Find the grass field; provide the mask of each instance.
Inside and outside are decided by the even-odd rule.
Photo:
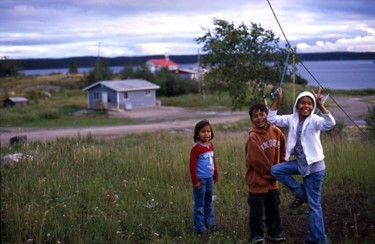
[[[36,143],[2,149],[1,156],[10,153],[21,152],[32,157],[13,165],[1,166],[1,217],[2,243],[199,243],[203,240],[194,235],[192,227],[192,192],[188,166],[189,151],[192,144],[192,132],[171,133],[158,133],[128,136],[116,139],[96,140],[92,138],[66,139],[48,143]],[[375,239],[374,220],[375,183],[373,179],[375,150],[375,146],[367,141],[350,141],[327,137],[323,140],[326,154],[327,170],[323,193],[323,205],[328,236],[333,243],[373,243]],[[213,234],[207,243],[246,243],[249,236],[247,224],[248,213],[247,198],[247,188],[244,181],[244,145],[246,138],[246,132],[221,132],[217,129],[214,140],[220,176],[220,181],[215,187],[215,210],[220,232]],[[307,231],[306,207],[291,212],[287,207],[293,198],[286,189],[281,186],[282,219],[288,243],[301,243]]]
[[[1,148],[0,156],[16,153],[29,155],[21,162],[1,167],[1,243],[202,243],[202,239],[194,235],[192,224],[192,192],[188,166],[189,151],[192,144],[192,132],[179,131],[174,133],[165,132],[126,136],[118,138],[98,139],[90,138],[62,139],[52,142],[10,146]],[[324,185],[322,202],[328,236],[332,243],[375,243],[375,183],[373,179],[375,151],[374,142],[359,138],[351,139],[332,133],[322,135],[327,165],[327,172]],[[75,112],[86,108],[86,94],[80,90],[83,86],[82,76],[53,75],[45,77],[4,78],[0,80],[0,86],[4,91],[2,98],[8,95],[29,95],[34,98],[29,107],[8,110],[0,109],[0,126],[63,127],[139,123],[133,120],[116,120],[108,118],[106,112],[101,111],[89,113],[82,117],[73,116]],[[242,121],[235,124],[216,126],[214,142],[221,180],[215,187],[215,209],[220,231],[212,235],[207,243],[247,243],[249,235],[247,224],[248,213],[247,198],[247,188],[244,181],[244,146],[248,121]],[[281,186],[282,220],[288,243],[302,243],[307,231],[306,206],[293,212],[287,208],[293,196]],[[216,105],[230,108],[230,101],[227,95],[213,96],[208,95],[204,101],[197,94],[171,98],[161,98],[162,104],[168,105],[205,108]],[[51,98],[45,99],[42,95],[42,91],[33,87],[40,84],[60,86],[62,90],[51,92]],[[362,95],[369,95],[366,90]]]

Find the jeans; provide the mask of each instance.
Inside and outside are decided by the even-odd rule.
[[[291,175],[296,175],[300,174],[298,170],[298,164],[295,160],[278,164],[271,167],[271,174],[279,181],[284,185],[289,188],[294,195],[299,198],[308,202],[308,219],[309,231],[305,241],[305,243],[320,243],[324,244],[328,243],[328,240],[325,231],[322,207],[321,206],[321,194],[323,181],[325,173],[325,170],[313,173],[303,177],[303,184],[298,183]]]
[[[248,199],[248,204],[250,208],[249,219],[250,237],[252,238],[255,236],[262,236],[263,238],[264,233],[263,214],[265,211],[265,223],[267,227],[268,231],[268,236],[275,236],[282,233],[281,226],[281,222],[279,212],[279,206],[280,202],[278,190],[272,190],[267,193],[253,193],[249,192]]]
[[[213,203],[213,193],[214,181],[212,177],[208,178],[199,179],[201,188],[198,190],[193,187],[194,209],[193,208],[194,230],[196,232],[205,232],[209,226],[216,226],[215,217]]]

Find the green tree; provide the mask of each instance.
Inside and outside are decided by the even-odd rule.
[[[108,80],[112,80],[113,76],[113,72],[112,71],[109,67],[108,63],[106,59],[99,58],[95,64],[95,66],[93,70],[89,72],[88,78],[87,79],[89,84],[91,84],[99,81]]]
[[[78,73],[78,69],[77,64],[75,60],[71,60],[69,63],[69,72],[70,74],[74,74]]]
[[[278,43],[279,41],[271,30],[267,30],[256,24],[251,22],[249,27],[242,22],[239,26],[224,20],[218,19],[214,19],[213,23],[215,27],[213,30],[207,29],[202,29],[207,32],[201,37],[195,39],[198,44],[203,44],[203,49],[204,54],[200,64],[208,68],[208,72],[205,76],[205,85],[211,88],[219,87],[221,91],[228,90],[232,100],[233,109],[237,109],[255,102],[262,102],[265,96],[265,87],[270,84],[277,85],[281,73],[283,69],[288,50],[279,47]]]
[[[130,66],[126,66],[120,71],[120,75],[119,73],[121,79],[130,79],[135,78],[135,73],[133,69],[134,68]]]
[[[169,97],[173,96],[177,96],[185,94],[193,93],[197,93],[197,89],[198,90],[196,81],[180,77],[179,75],[172,72],[166,68],[162,68],[155,78],[155,83],[159,85],[160,89],[156,92],[160,96],[165,96]]]
[[[19,70],[20,70],[18,61],[11,59],[5,56],[4,57],[0,59],[0,77],[4,77],[15,76],[19,75]]]

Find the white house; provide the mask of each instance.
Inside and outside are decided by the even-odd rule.
[[[146,62],[146,66],[149,70],[150,72],[154,73],[159,72],[162,68],[166,68],[171,71],[176,71],[178,68],[178,66],[174,61],[170,60],[168,56],[166,55],[164,59],[151,59]]]

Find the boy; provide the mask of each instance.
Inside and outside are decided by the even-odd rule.
[[[252,243],[264,243],[263,208],[265,209],[265,221],[268,231],[268,239],[272,241],[285,241],[282,231],[279,210],[280,201],[279,200],[278,183],[273,177],[270,172],[271,166],[285,160],[285,138],[282,132],[276,127],[267,123],[267,119],[268,111],[265,105],[261,104],[255,104],[250,108],[249,115],[253,125],[249,132],[245,150],[246,156],[246,182],[248,186],[248,204],[250,208],[249,220],[250,236]]]

